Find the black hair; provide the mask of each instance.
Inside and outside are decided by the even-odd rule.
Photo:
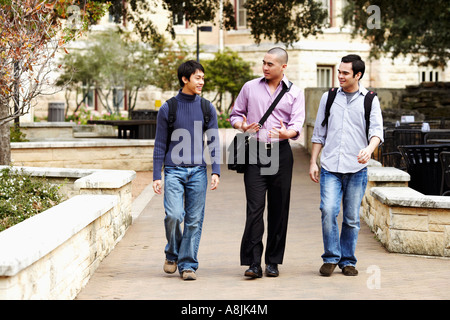
[[[365,72],[365,64],[364,62],[359,55],[351,54],[346,56],[344,56],[341,61],[341,62],[348,63],[352,62],[353,77],[355,77],[358,72],[361,72],[361,76],[360,79],[362,79]]]
[[[204,74],[204,69],[202,65],[196,61],[192,60],[190,60],[181,64],[178,69],[178,76],[179,82],[181,87],[184,87],[184,83],[182,79],[183,77],[187,77],[188,81],[193,73],[194,75],[197,70],[201,70]]]

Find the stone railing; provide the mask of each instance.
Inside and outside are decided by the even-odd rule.
[[[409,175],[402,171],[394,168],[376,167],[369,167],[369,180],[361,211],[361,216],[388,251],[400,253],[450,257],[450,197],[436,196],[427,196],[408,187]]]
[[[68,200],[54,207],[28,219],[0,233],[0,299],[73,299],[90,278],[103,258],[109,253],[123,236],[132,221],[131,210],[131,183],[137,174],[133,171],[60,169],[54,168],[24,168],[26,172],[38,175],[53,176],[57,181],[65,175],[69,177],[68,188],[72,191]]]
[[[33,122],[29,123],[25,122],[20,124],[20,130],[26,135],[26,139],[30,141],[51,141],[72,140],[76,138],[113,138],[117,137],[116,129],[114,127],[107,125],[78,125],[72,122]]]
[[[44,167],[68,168],[105,169],[120,170],[124,168],[136,171],[148,171],[153,169],[153,156],[154,140],[124,139],[76,139],[65,141],[49,141],[19,142],[11,143],[11,155],[13,164],[17,166]]]

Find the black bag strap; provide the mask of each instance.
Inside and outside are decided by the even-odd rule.
[[[293,84],[293,83],[289,81],[289,87],[286,87],[286,86],[283,81],[283,88],[264,115],[258,123],[259,123],[260,128],[261,128],[278,103],[284,95],[284,94],[290,90]]]

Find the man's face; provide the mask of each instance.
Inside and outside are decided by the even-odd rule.
[[[361,74],[360,72],[355,76],[353,75],[352,64],[351,62],[347,63],[341,62],[341,63],[338,70],[338,78],[340,85],[343,89],[344,91],[349,92],[354,92],[354,90],[355,86],[357,91],[358,86],[358,82],[360,78]]]
[[[190,80],[185,77],[182,78],[182,79],[184,83],[183,92],[187,94],[192,94],[192,95],[196,94],[200,95],[204,84],[204,73],[200,70],[197,69],[195,73],[190,76]]]
[[[287,65],[285,64],[281,64],[276,55],[266,53],[266,55],[264,56],[262,69],[264,76],[267,80],[277,79],[281,77],[283,75]]]

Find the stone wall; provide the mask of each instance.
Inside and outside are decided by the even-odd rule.
[[[414,110],[424,115],[426,119],[441,118],[450,118],[450,82],[424,82],[416,86],[407,86],[403,93],[399,108],[406,110]]]
[[[24,168],[28,173],[36,171],[36,175],[48,174],[55,177],[62,176],[66,172],[71,179],[77,174],[86,175],[74,182],[79,193],[62,203],[0,233],[0,299],[73,299],[87,282],[102,260],[122,238],[132,221],[131,212],[131,183],[136,175],[134,171],[96,171],[89,173],[82,170],[71,170],[63,169],[59,175],[56,168]]]
[[[25,142],[11,143],[11,151],[12,163],[17,166],[46,167],[71,168],[100,169],[105,169],[122,170],[126,169],[138,171],[151,171],[153,168],[153,154],[154,140],[100,139],[78,139],[70,141],[59,141]]]
[[[410,188],[404,188],[381,187],[371,189],[372,201],[369,201],[369,217],[366,216],[366,221],[371,221],[370,227],[384,246],[391,252],[436,256],[450,257],[450,201],[449,197],[436,196],[426,196]]]
[[[109,125],[78,125],[72,122],[27,122],[19,124],[21,132],[25,134],[25,138],[29,141],[56,141],[54,140],[65,141],[72,140],[76,138],[113,138],[117,137],[117,128]]]
[[[371,230],[388,251],[400,253],[448,257],[450,256],[450,197],[424,195],[408,187],[409,175],[398,169],[386,167],[369,167],[369,181],[361,208],[361,219],[365,221]]]

